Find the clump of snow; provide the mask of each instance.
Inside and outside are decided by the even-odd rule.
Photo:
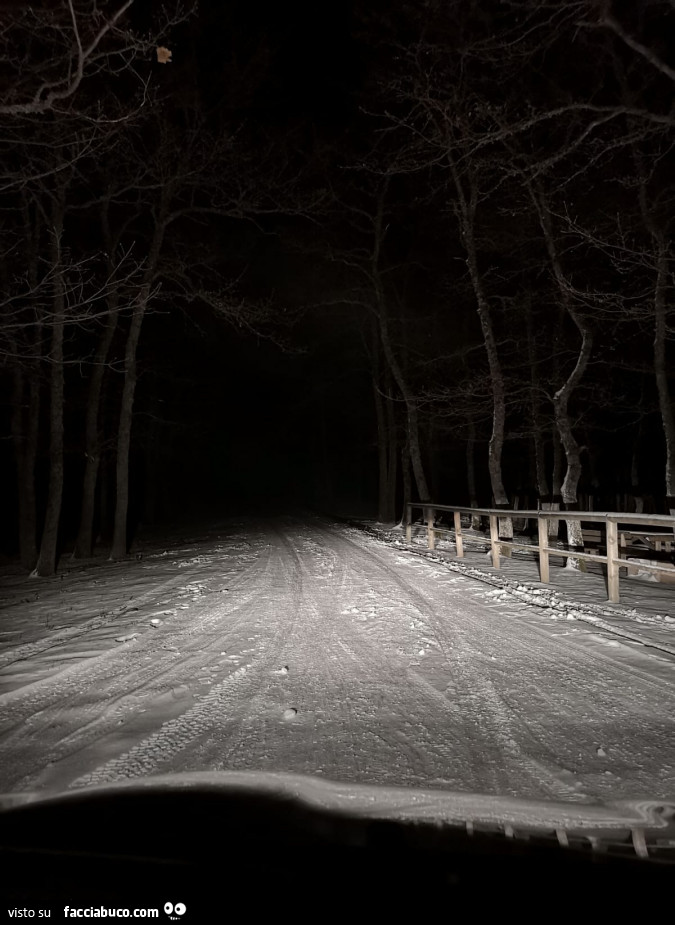
[[[647,569],[633,568],[633,567],[646,564],[650,565],[650,560],[646,559],[631,559],[627,560],[631,565],[631,577],[638,578],[642,580],[659,583],[659,576],[654,572]]]

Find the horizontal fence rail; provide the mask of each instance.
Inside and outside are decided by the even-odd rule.
[[[413,509],[422,509],[426,529],[429,549],[435,549],[436,534],[451,532],[436,526],[436,515],[440,512],[453,513],[457,557],[464,558],[464,542],[462,533],[461,514],[489,519],[491,556],[494,568],[500,568],[500,558],[504,549],[521,549],[538,553],[541,582],[550,584],[549,557],[554,556],[605,563],[607,567],[607,584],[608,600],[614,604],[620,601],[619,581],[620,569],[629,567],[629,561],[620,554],[626,551],[626,540],[631,537],[652,539],[655,549],[670,551],[675,543],[675,516],[562,510],[526,510],[467,507],[426,503],[410,502],[406,508],[406,542],[412,544]],[[606,549],[606,555],[587,553],[582,549],[553,547],[549,545],[548,520],[572,520],[581,522],[602,524],[604,528],[597,538]],[[521,543],[499,536],[499,521],[505,518],[536,521],[538,526],[538,545]],[[640,569],[675,577],[675,567],[641,562]],[[657,531],[637,529],[644,526],[661,528]],[[649,557],[649,551],[645,549],[645,557]]]

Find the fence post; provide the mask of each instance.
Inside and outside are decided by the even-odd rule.
[[[500,566],[500,555],[499,532],[497,515],[489,514],[490,536],[492,555],[493,566],[498,570]]]
[[[618,561],[619,555],[619,551],[617,529],[617,523],[614,521],[607,521],[607,569],[608,591],[608,601],[614,603],[619,603],[620,599],[619,590],[619,566]]]
[[[456,551],[457,557],[464,557],[463,546],[463,542],[461,530],[461,515],[459,511],[454,511],[454,524],[456,540]]]
[[[433,508],[430,507],[426,509],[427,523],[428,548],[434,551],[435,547],[434,515],[435,513]]]
[[[412,506],[409,502],[406,506],[406,542],[408,545],[412,545]]]
[[[539,550],[540,578],[543,583],[550,583],[549,570],[548,535],[548,526],[547,519],[543,517],[538,517],[538,540]]]

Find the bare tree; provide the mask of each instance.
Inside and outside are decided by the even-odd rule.
[[[151,34],[143,36],[129,25],[129,14],[136,0],[124,0],[116,3],[97,0],[66,0],[62,3],[38,6],[21,4],[4,13],[0,33],[0,46],[6,67],[0,104],[0,115],[9,117],[57,115],[80,113],[86,120],[106,118],[103,113],[92,113],[87,96],[88,87],[101,75],[108,76],[122,71],[139,79],[142,90],[147,87],[147,79],[135,65],[154,54],[159,62],[168,63],[172,56],[158,43],[173,25],[186,17],[182,9],[172,13],[163,10],[163,20]]]
[[[42,367],[40,361],[42,351],[43,299],[49,286],[49,275],[40,264],[41,215],[30,195],[23,190],[15,214],[21,217],[19,233],[24,241],[24,260],[17,277],[10,272],[10,262],[16,271],[16,230],[10,226],[2,240],[7,242],[2,262],[4,299],[0,332],[6,355],[4,359],[12,373],[11,431],[17,483],[19,557],[23,567],[32,572],[37,560],[37,523],[36,464],[38,445]]]
[[[582,310],[575,305],[572,292],[564,271],[554,231],[550,205],[541,183],[526,183],[540,222],[543,238],[557,288],[560,304],[577,329],[581,340],[576,360],[566,379],[553,395],[553,404],[556,423],[565,453],[567,466],[561,489],[562,500],[568,508],[576,508],[578,499],[577,494],[582,468],[580,446],[574,435],[570,410],[570,402],[586,371],[590,360],[593,346],[593,334],[591,326]],[[583,549],[583,538],[580,521],[568,520],[566,524],[569,546]],[[569,558],[569,564],[579,566],[580,560]]]
[[[384,223],[384,214],[389,178],[385,176],[381,182],[377,197],[373,220],[373,232],[372,249],[370,255],[370,276],[374,290],[376,314],[383,351],[393,378],[401,394],[406,410],[408,445],[411,463],[420,501],[425,502],[430,500],[430,494],[421,452],[419,416],[417,399],[409,385],[401,364],[395,352],[390,327],[389,308],[382,276],[382,253],[386,229]]]
[[[387,367],[383,369],[380,335],[375,323],[371,327],[371,355],[373,394],[376,413],[378,460],[378,523],[394,523],[396,514],[395,509],[398,460],[398,442],[394,400],[392,391],[391,370]]]
[[[202,265],[189,266],[171,251],[171,241],[180,240],[180,230],[206,218],[244,221],[267,215],[292,214],[301,215],[314,205],[311,195],[307,200],[298,186],[298,172],[291,156],[281,145],[255,145],[241,133],[208,130],[199,109],[189,112],[179,108],[170,119],[158,111],[155,131],[145,150],[139,142],[132,148],[146,172],[138,183],[141,207],[137,225],[146,233],[144,253],[135,252],[142,265],[136,289],[130,301],[124,353],[123,382],[117,431],[116,472],[116,497],[111,559],[126,556],[128,544],[129,467],[135,395],[138,375],[137,356],[144,320],[163,287],[171,287],[180,299],[201,299],[242,326],[255,329],[268,314],[260,302],[238,302],[231,298],[226,282],[215,292],[206,285]]]
[[[509,502],[502,478],[502,456],[504,444],[506,421],[506,393],[503,373],[497,345],[491,307],[484,286],[479,266],[476,236],[476,225],[479,194],[476,178],[470,166],[461,177],[451,148],[448,152],[448,161],[456,195],[456,212],[459,222],[460,236],[466,251],[468,268],[474,292],[489,367],[493,406],[492,417],[492,429],[488,450],[488,466],[495,507],[509,507]],[[507,538],[513,536],[513,526],[510,518],[502,518],[500,524],[500,534]]]
[[[161,13],[155,30],[141,36],[132,26],[130,14],[134,1],[71,0],[40,7],[20,4],[4,11],[0,31],[0,46],[5,64],[0,88],[1,152],[4,158],[0,184],[10,216],[17,201],[23,202],[23,224],[9,222],[10,250],[26,256],[23,277],[13,279],[15,293],[6,303],[1,324],[13,375],[12,431],[19,489],[19,543],[22,563],[37,576],[51,575],[56,567],[64,478],[64,418],[66,349],[65,331],[90,322],[97,302],[108,297],[107,329],[96,353],[96,361],[104,358],[116,320],[111,289],[106,290],[105,276],[97,281],[69,243],[68,213],[80,205],[84,190],[93,159],[102,160],[111,153],[111,141],[141,113],[149,100],[148,88],[153,61],[169,60],[155,51],[170,27],[187,16],[182,10]],[[46,507],[38,554],[35,465],[40,433],[41,386],[47,386],[49,406],[49,472]],[[91,504],[96,481],[96,466],[93,458],[85,477],[84,527],[78,551],[91,546]],[[92,377],[85,439],[90,451],[95,444],[98,371]],[[101,83],[122,72],[130,78],[121,94],[100,93]]]
[[[668,232],[668,221],[664,219],[664,210],[651,202],[649,197],[647,173],[643,159],[636,154],[635,160],[638,183],[638,198],[641,217],[652,244],[653,278],[653,317],[654,321],[653,362],[661,419],[666,449],[665,472],[665,486],[669,509],[675,512],[675,413],[669,385],[669,365],[667,359],[667,346],[671,309],[669,303],[669,292],[673,286],[671,267],[675,254],[672,240]]]
[[[84,441],[85,467],[82,486],[79,526],[73,553],[73,558],[87,558],[93,554],[93,532],[96,492],[103,441],[100,418],[100,411],[105,373],[108,367],[110,351],[118,326],[122,298],[138,273],[138,269],[124,267],[128,256],[120,251],[120,241],[128,224],[132,221],[134,210],[130,209],[126,220],[118,220],[113,231],[110,219],[112,193],[103,198],[100,207],[100,220],[105,253],[104,257],[107,282],[107,293],[105,297],[105,313],[97,321],[100,328],[92,361],[86,405]],[[128,276],[124,277],[125,269]]]
[[[49,411],[49,475],[47,504],[38,557],[34,575],[41,577],[53,575],[56,567],[64,473],[64,331],[66,320],[66,285],[63,252],[63,237],[67,184],[62,181],[51,195],[51,212],[48,233],[50,238],[49,249],[50,264],[53,271],[51,317],[49,323],[51,338],[48,360],[50,365]]]
[[[381,516],[391,517],[397,477],[398,440],[394,408],[400,403],[405,434],[401,452],[402,475],[404,486],[404,505],[412,499],[407,487],[411,468],[418,497],[423,502],[431,500],[423,452],[420,401],[407,366],[408,352],[401,336],[401,317],[405,309],[401,281],[405,273],[405,265],[393,265],[387,254],[387,238],[390,226],[395,220],[391,214],[391,185],[396,173],[377,166],[375,172],[346,170],[342,185],[331,191],[330,209],[323,201],[317,214],[334,222],[335,228],[329,228],[330,242],[326,245],[309,245],[305,248],[341,268],[344,275],[339,292],[324,297],[321,304],[348,304],[361,307],[372,322],[372,345],[368,346],[375,399],[376,424],[379,436],[378,442],[380,509]]]

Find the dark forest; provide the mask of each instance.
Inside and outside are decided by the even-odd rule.
[[[424,0],[394,3],[338,2],[270,8],[240,1],[175,7],[121,0],[76,0],[31,6],[18,0],[0,5],[0,153],[0,455],[3,557],[40,577],[54,574],[60,555],[125,557],[138,530],[291,506],[394,523],[409,499],[442,503],[666,513],[675,509],[675,424],[672,369],[675,270],[675,8],[671,0],[618,3],[607,0]]]

